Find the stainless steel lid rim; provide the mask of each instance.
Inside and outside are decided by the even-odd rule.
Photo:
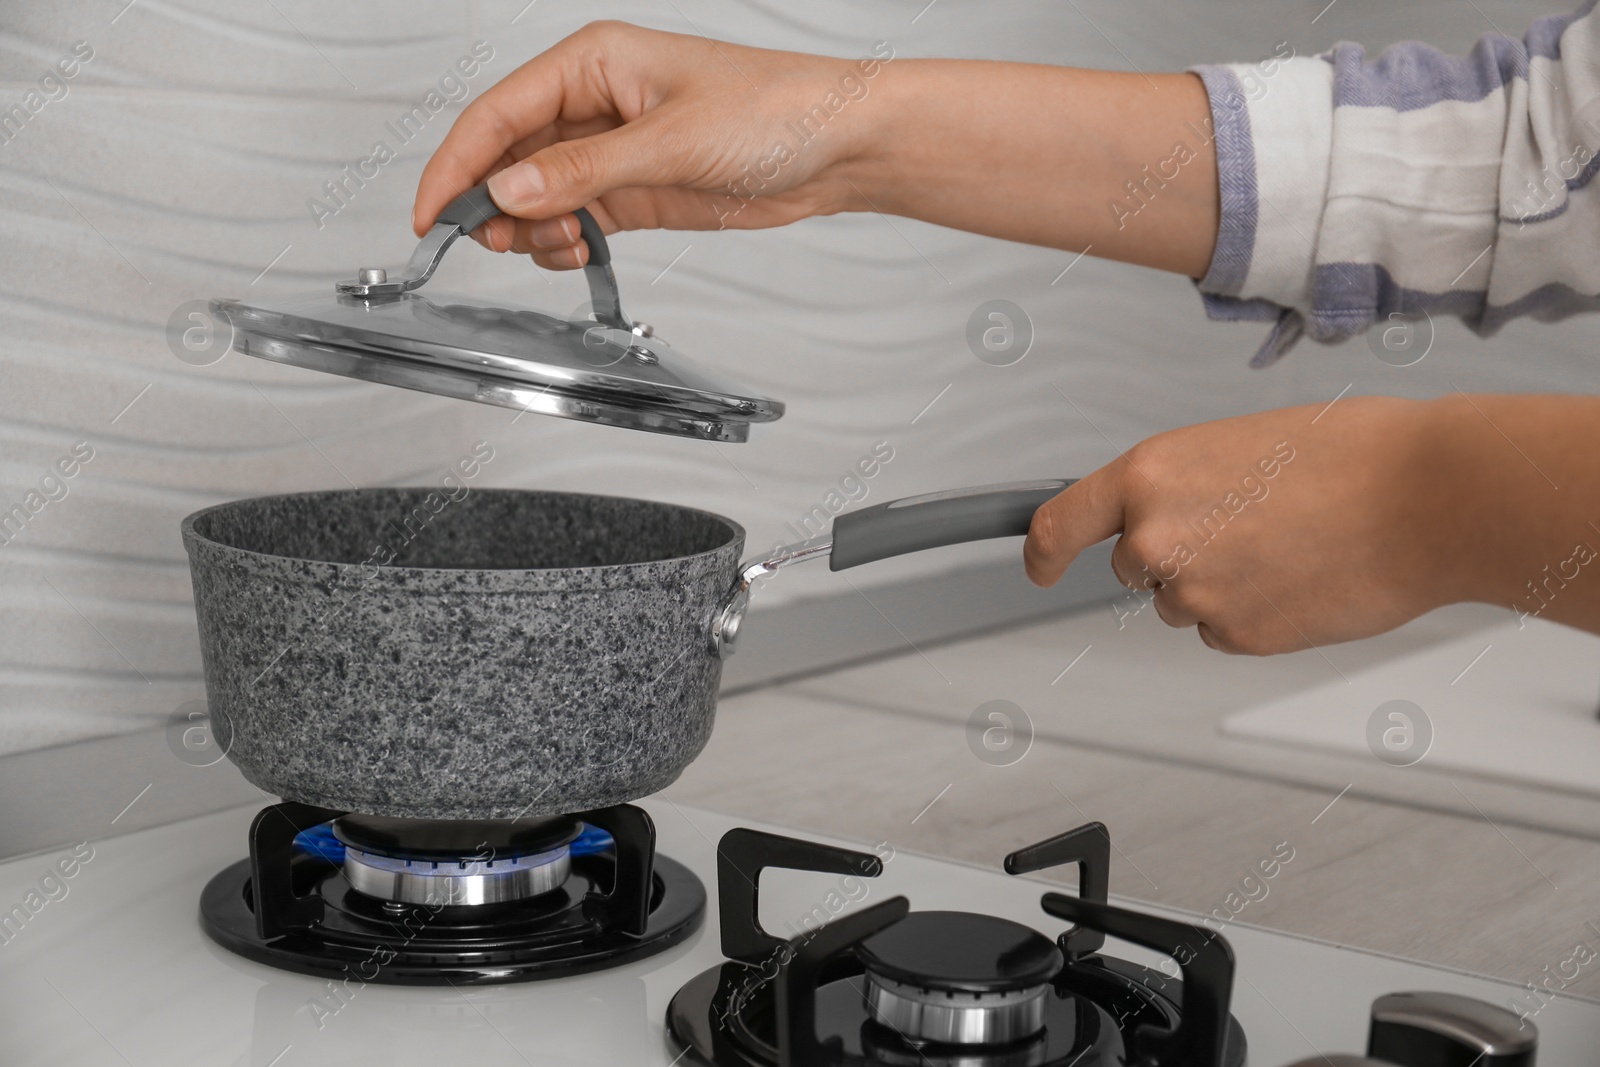
[[[683,390],[688,398],[719,400],[731,407],[769,420],[782,415],[782,403],[721,378],[720,374],[687,364],[666,342],[589,320],[569,320],[529,309],[501,309],[465,298],[454,298],[454,304],[438,304],[420,296],[407,296],[432,314],[444,318],[446,310],[520,315],[537,319],[544,328],[529,336],[496,339],[503,347],[526,346],[534,338],[558,338],[572,343],[570,349],[548,349],[566,359],[536,358],[527,353],[463,346],[440,330],[436,336],[415,336],[353,323],[333,323],[306,310],[220,299],[210,305],[239,332],[286,341],[301,341],[349,350],[358,354],[409,358],[470,371],[494,367],[515,378],[528,374],[548,374],[557,381],[595,384]],[[369,310],[383,310],[380,303]]]
[[[721,442],[739,443],[748,440],[749,422],[685,416],[662,409],[631,408],[608,400],[597,401],[567,392],[529,386],[401,359],[378,361],[324,345],[247,337],[242,348],[249,354],[283,364],[312,369],[353,379],[516,410],[528,410],[580,421]]]
[[[711,417],[734,417],[751,422],[772,421],[782,416],[785,405],[769,398],[744,396],[709,386],[606,375],[604,379],[585,381],[573,377],[574,371],[529,359],[482,353],[469,354],[414,344],[407,345],[403,339],[377,334],[360,340],[360,344],[342,344],[308,331],[292,338],[270,328],[271,324],[242,310],[229,312],[236,319],[255,319],[260,325],[234,323],[237,333],[254,346],[265,346],[261,352],[252,346],[250,353],[283,362],[303,349],[342,354],[355,361],[379,356],[466,375],[504,381],[525,389],[541,383],[563,392],[646,408],[654,406],[670,412],[691,411]],[[620,367],[630,358],[619,351],[615,365]],[[612,364],[596,364],[589,370],[610,371]],[[651,392],[660,396],[659,404],[650,398]]]

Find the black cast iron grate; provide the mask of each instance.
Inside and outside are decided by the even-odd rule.
[[[346,813],[285,801],[257,814],[250,831],[251,855],[217,874],[202,891],[199,921],[207,934],[226,949],[269,966],[321,977],[349,977],[380,984],[485,984],[561,977],[614,967],[655,954],[685,940],[701,924],[706,900],[704,887],[691,870],[655,852],[655,831],[647,812],[628,804],[576,814],[573,818],[611,834],[612,848],[572,858],[572,873],[561,887],[531,899],[486,905],[410,905],[381,902],[351,889],[338,864],[323,854],[294,847],[296,836]]]

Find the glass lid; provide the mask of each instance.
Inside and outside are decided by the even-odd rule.
[[[576,212],[591,255],[586,270],[595,318],[575,321],[529,308],[505,307],[468,297],[418,292],[453,241],[499,213],[482,185],[449,205],[397,277],[381,269],[362,269],[356,281],[336,283],[325,292],[254,303],[225,299],[212,300],[212,309],[233,325],[233,348],[246,354],[344,376],[549,415],[709,440],[735,442],[747,440],[750,423],[773,421],[783,414],[783,404],[691,361],[622,312],[608,249],[598,226],[586,210]]]

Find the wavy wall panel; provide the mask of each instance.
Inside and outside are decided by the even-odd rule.
[[[870,215],[828,219],[760,234],[631,233],[614,242],[630,308],[680,347],[789,401],[789,415],[744,446],[711,446],[513,414],[299,372],[234,355],[205,368],[176,360],[163,337],[168,314],[185,299],[320,287],[359,263],[401,261],[410,249],[409,204],[419,170],[456,110],[441,114],[335,216],[319,227],[305,205],[480,39],[496,51],[472,93],[593,16],[774,46],[855,55],[886,39],[900,56],[961,55],[1148,69],[1269,54],[1285,39],[1306,53],[1349,35],[1375,43],[1418,33],[1461,49],[1480,31],[1450,3],[1392,6],[1345,0],[1313,25],[1318,4],[1232,0],[1176,9],[1152,2],[803,4],[679,0],[578,6],[548,0],[436,3],[70,0],[8,3],[0,13],[0,101],[16,101],[74,41],[89,41],[95,58],[0,151],[0,506],[18,502],[76,442],[89,441],[95,456],[0,555],[0,753],[159,723],[202,688],[179,518],[208,503],[272,491],[433,481],[477,439],[496,446],[486,479],[496,485],[563,488],[655,497],[711,508],[745,523],[753,544],[777,544],[878,440],[896,450],[867,499],[977,482],[1090,470],[1152,431],[1245,410],[1332,398],[1340,389],[1425,395],[1453,388],[1589,389],[1595,325],[1513,329],[1487,344],[1445,327],[1427,361],[1402,371],[1379,364],[1362,344],[1302,351],[1268,374],[1244,369],[1257,331],[1205,323],[1187,282],[1102,263],[1069,256]],[[566,309],[585,299],[580,281],[465,246],[444,265],[434,286]],[[1005,369],[980,364],[964,345],[965,320],[979,302],[1002,296],[1028,310],[1038,338],[1026,360]],[[880,564],[855,580],[862,586],[1015,554],[1015,545],[987,545]],[[762,593],[769,603],[847,588],[824,570],[789,574]],[[1510,30],[1538,12],[1528,3],[1482,3],[1484,15]]]

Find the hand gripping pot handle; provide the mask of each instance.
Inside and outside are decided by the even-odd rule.
[[[833,571],[918,551],[979,540],[1026,535],[1036,509],[1073,483],[1073,479],[1050,479],[957,489],[906,498],[840,515],[834,521],[831,532],[746,561],[711,625],[711,648],[724,659],[734,651],[753,585],[789,564],[826,556]]]
[[[386,271],[363,269],[356,280],[336,283],[336,290],[341,294],[371,299],[396,295],[418,288],[431,278],[445,252],[454,241],[503,213],[493,200],[486,183],[477,186],[453,200],[441,211],[434,225],[420,242],[407,265],[392,278]],[[596,319],[604,325],[625,330],[632,329],[632,323],[622,311],[609,248],[600,225],[585,207],[575,210],[582,236],[589,249],[589,258],[584,270]]]

